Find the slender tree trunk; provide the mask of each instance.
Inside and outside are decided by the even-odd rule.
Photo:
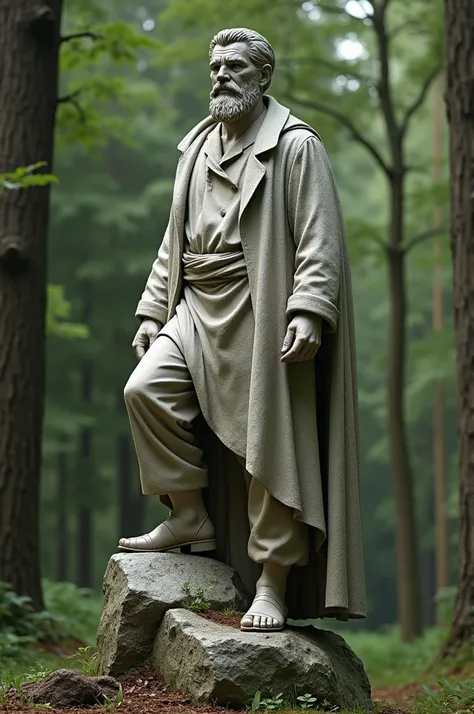
[[[131,524],[132,497],[131,480],[131,463],[129,437],[124,434],[118,434],[116,438],[117,471],[118,487],[118,532],[120,537],[132,535]]]
[[[436,587],[437,591],[447,587],[449,583],[449,542],[448,521],[446,513],[447,487],[445,442],[445,399],[443,382],[437,382],[434,386],[433,433],[433,450],[435,506],[435,542],[436,564]],[[436,238],[434,243],[435,263],[433,274],[433,331],[438,332],[442,331],[444,327],[442,269],[440,243]],[[434,168],[433,177],[436,183],[441,179],[442,130],[442,91],[439,79],[434,87]],[[440,206],[436,206],[433,218],[433,226],[435,230],[440,230],[442,225],[442,212]]]
[[[84,485],[92,481],[93,467],[92,438],[92,430],[91,426],[84,426],[81,431],[79,438],[79,468],[78,477],[81,482],[78,487],[80,493],[77,511],[77,558],[76,562],[77,572],[76,582],[79,587],[92,588],[92,515],[89,503],[93,496]],[[92,366],[87,360],[82,366],[82,395],[84,406],[90,407],[92,399],[92,387],[93,373]]]
[[[138,485],[135,481],[136,477],[136,470],[133,466],[135,459],[132,453],[131,437],[129,433],[119,433],[116,438],[118,498],[118,537],[127,537],[137,535],[142,532],[145,509],[145,499],[139,492]],[[123,391],[119,390],[117,401],[119,411],[124,408],[123,397]]]
[[[44,187],[17,191],[6,191],[0,199],[0,519],[0,580],[9,582],[17,592],[31,597],[35,608],[41,609],[43,605],[40,576],[39,547],[39,500],[45,377],[45,324],[47,235],[49,216],[49,189]],[[58,60],[58,44],[62,0],[0,0],[0,171],[8,171],[42,160],[51,168],[57,94]]]
[[[388,429],[390,457],[394,485],[396,517],[396,549],[398,610],[402,639],[407,642],[414,639],[422,633],[420,598],[420,586],[416,524],[414,508],[413,477],[409,458],[404,409],[406,342],[406,295],[405,254],[403,248],[404,180],[401,160],[399,170],[394,170],[391,183],[390,229],[388,251],[389,292],[391,309],[389,321],[388,374],[387,394],[388,398]]]
[[[60,451],[57,458],[57,497],[56,501],[57,517],[56,542],[56,576],[59,581],[66,581],[68,578],[68,489],[67,485],[68,467],[68,462],[67,455],[64,451]]]
[[[447,63],[447,110],[450,127],[451,203],[451,243],[453,262],[453,283],[458,384],[458,428],[460,451],[460,522],[458,591],[452,630],[445,652],[453,653],[472,640],[474,633],[474,6],[471,0],[445,0],[445,36]]]

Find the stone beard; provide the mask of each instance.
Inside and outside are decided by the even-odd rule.
[[[212,90],[209,108],[211,116],[215,121],[231,123],[238,120],[253,110],[261,96],[260,75],[259,73],[241,89],[236,85],[231,82],[222,87],[218,86]],[[231,97],[230,95],[225,93],[231,93]]]

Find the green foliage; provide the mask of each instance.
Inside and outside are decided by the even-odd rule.
[[[46,607],[60,625],[62,639],[74,638],[87,644],[93,644],[96,638],[96,634],[102,610],[103,601],[102,597],[85,588],[79,588],[70,582],[52,582],[44,579],[43,585]]]
[[[287,711],[300,709],[303,710],[311,710],[316,709],[322,712],[330,712],[334,713],[339,711],[339,707],[330,703],[325,699],[320,701],[313,694],[308,693],[287,698],[281,693],[267,697],[263,697],[261,691],[257,691],[251,701],[250,708],[251,712]]]
[[[37,173],[38,169],[42,168],[46,166],[46,162],[40,161],[26,167],[18,167],[15,171],[7,173],[0,173],[0,196],[3,189],[10,190],[17,190],[26,188],[44,186],[58,182],[57,177],[51,174],[43,173]]]
[[[318,699],[310,694],[305,694],[297,697],[297,701],[299,702],[301,709],[305,710],[314,708],[314,707]]]
[[[257,691],[252,700],[251,707],[251,712],[262,711],[267,711],[280,710],[284,708],[284,702],[283,693],[278,694],[270,698],[262,698],[262,693],[259,691]]]
[[[70,656],[70,659],[78,664],[80,669],[85,676],[95,676],[98,672],[98,654],[93,646],[87,646],[85,647],[79,647],[76,653]]]
[[[71,583],[54,583],[44,582],[46,610],[41,612],[34,611],[30,598],[17,595],[6,583],[0,583],[0,663],[4,664],[20,657],[30,645],[44,643],[56,643],[72,638],[76,638],[83,641],[94,641],[101,609],[101,600],[84,589],[78,589]]]
[[[206,588],[198,587],[193,590],[189,582],[183,583],[183,590],[187,599],[183,605],[184,608],[197,613],[211,610],[211,603],[206,598],[206,593],[212,590],[212,585]]]
[[[23,648],[35,642],[48,641],[57,641],[60,637],[60,632],[56,618],[47,612],[37,612],[33,609],[31,599],[25,596],[20,596],[13,591],[8,584],[0,582],[0,660],[6,661],[17,656]]]
[[[59,337],[68,339],[81,338],[83,339],[89,337],[89,329],[87,325],[77,323],[70,321],[72,308],[70,302],[67,301],[64,294],[64,287],[59,285],[48,285],[48,297],[46,321],[46,329],[48,334],[55,335]]]
[[[414,711],[418,714],[449,714],[453,712],[460,714],[471,712],[474,704],[474,679],[463,681],[455,679],[438,681],[438,686],[435,690],[426,685],[423,688],[424,694],[417,696]]]
[[[433,663],[446,636],[445,628],[433,628],[425,632],[422,637],[411,643],[402,642],[398,628],[391,628],[376,632],[355,632],[343,629],[340,632],[354,651],[362,660],[368,676],[374,687],[402,686],[419,680]]]

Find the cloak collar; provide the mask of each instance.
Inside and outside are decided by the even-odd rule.
[[[276,147],[278,143],[280,135],[290,115],[290,110],[277,102],[273,97],[265,95],[263,99],[267,107],[265,118],[261,126],[255,141],[254,148],[254,153],[256,156]],[[213,126],[217,126],[217,122],[210,116],[208,116],[192,129],[183,139],[178,145],[178,149],[184,153],[190,146],[198,136],[207,130],[209,132]]]

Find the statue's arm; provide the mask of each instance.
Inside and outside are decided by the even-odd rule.
[[[341,269],[341,252],[342,228],[338,201],[328,158],[322,143],[315,137],[308,137],[297,150],[292,163],[289,177],[288,206],[290,223],[296,247],[293,291],[287,302],[287,316],[291,317],[299,313],[312,313],[324,319],[326,329],[332,331],[336,330],[339,312],[337,307]]]
[[[150,318],[163,325],[167,322],[168,308],[168,271],[170,230],[171,217],[163,239],[163,240],[146,283],[145,288],[137,307],[135,314],[139,319]]]

